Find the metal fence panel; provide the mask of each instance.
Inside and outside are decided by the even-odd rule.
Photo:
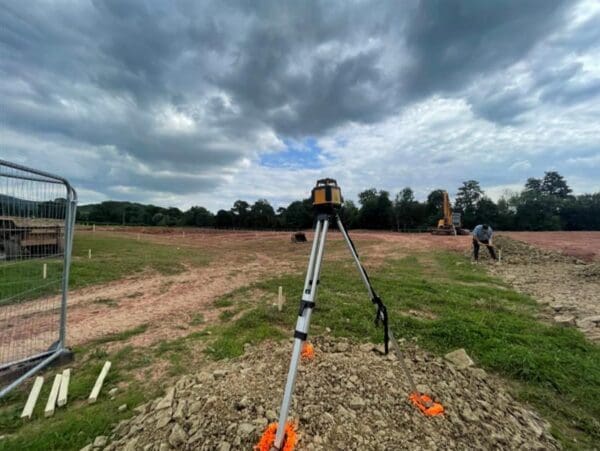
[[[68,285],[77,198],[76,193],[66,179],[48,173],[0,160],[0,372],[7,374],[18,366],[34,366],[0,390],[1,397],[32,374],[42,368],[66,350],[66,326]]]

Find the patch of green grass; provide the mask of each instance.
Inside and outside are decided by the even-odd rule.
[[[229,320],[235,316],[235,312],[232,310],[223,310],[219,315],[219,319],[223,322],[229,321]]]
[[[197,313],[195,314],[194,314],[190,322],[190,325],[195,326],[205,323],[205,319],[203,314],[201,313]]]
[[[120,332],[111,334],[105,335],[99,338],[95,339],[90,342],[91,345],[96,345],[103,344],[111,342],[120,341],[125,341],[133,336],[141,334],[145,332],[148,328],[148,324],[143,324],[134,328]]]
[[[244,348],[244,343],[255,344],[267,339],[280,339],[286,336],[281,327],[285,324],[285,314],[263,304],[255,308],[246,312],[238,319],[231,324],[216,330],[217,338],[207,347],[206,351],[209,356],[216,360],[227,358],[232,358],[243,354]]]
[[[137,240],[104,232],[88,233],[75,233],[70,276],[70,288],[74,289],[93,284],[105,283],[148,270],[167,275],[180,273],[190,266],[202,266],[209,263],[209,254],[197,248],[176,246]],[[0,265],[0,299],[3,304],[7,304],[24,301],[40,296],[59,292],[63,262],[60,258],[50,259],[46,258],[17,262],[7,262]],[[42,263],[48,264],[48,279],[44,281],[42,277]],[[92,259],[88,259],[88,249],[92,249]]]
[[[105,305],[111,307],[117,306],[119,305],[118,301],[115,300],[110,298],[101,298],[94,300],[93,303]]]
[[[0,442],[0,451],[20,449],[27,450],[77,450],[89,443],[98,435],[108,435],[117,422],[132,415],[132,408],[148,399],[158,395],[157,388],[152,385],[144,386],[128,375],[126,371],[144,366],[144,360],[139,358],[148,352],[136,351],[129,347],[110,354],[97,347],[92,351],[88,348],[75,348],[76,361],[68,365],[72,370],[70,382],[68,403],[65,407],[57,408],[53,417],[44,418],[45,399],[48,397],[54,375],[63,368],[50,368],[44,372],[45,382],[31,420],[27,421],[19,419],[20,414],[29,392],[32,381],[16,389],[0,401],[0,431],[8,436]],[[105,361],[110,360],[112,364],[97,402],[91,405],[86,400]],[[128,384],[127,389],[119,389],[113,401],[109,398],[108,391],[122,381]],[[118,407],[123,404],[128,404],[128,409],[124,412],[119,412]]]
[[[233,301],[230,296],[225,296],[214,301],[213,305],[218,308],[222,308],[229,307],[233,305]]]

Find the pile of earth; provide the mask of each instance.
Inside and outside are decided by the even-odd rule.
[[[505,236],[500,236],[494,239],[495,245],[502,249],[502,264],[490,266],[490,271],[508,282],[518,290],[533,296],[539,303],[548,307],[541,315],[542,319],[551,319],[564,327],[577,327],[592,341],[600,341],[600,306],[598,302],[600,290],[600,261],[587,264],[582,260],[553,251],[538,248]],[[482,251],[481,261],[486,262],[486,253]]]
[[[408,401],[409,388],[395,357],[379,355],[369,343],[360,345],[340,339],[317,337],[314,342],[315,357],[300,364],[291,416],[297,423],[298,450],[503,449],[558,449],[558,445],[548,432],[549,425],[535,413],[516,402],[499,382],[480,369],[451,363],[427,354],[414,345],[402,344],[406,349],[406,362],[421,390],[427,391],[446,408],[444,416],[426,417]],[[291,343],[267,342],[253,348],[247,347],[246,354],[239,358],[209,364],[196,374],[183,377],[172,387],[167,388],[166,395],[136,408],[134,417],[119,423],[110,437],[99,437],[94,441],[105,450],[167,450],[171,449],[202,450],[252,450],[269,423],[276,421],[291,353]]]
[[[600,262],[593,262],[593,263],[582,266],[578,269],[578,274],[581,278],[593,281],[600,281]]]
[[[570,257],[555,251],[539,248],[528,244],[524,242],[500,235],[494,238],[493,243],[502,253],[502,262],[509,264],[547,263],[551,262],[555,263],[559,262],[564,263],[579,263],[578,259]],[[485,248],[480,249],[480,256],[488,256],[487,252]]]

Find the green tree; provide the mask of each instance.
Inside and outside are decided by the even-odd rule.
[[[525,191],[529,192],[531,194],[540,195],[542,192],[542,180],[540,179],[535,178],[531,177],[532,178],[528,178],[525,184]]]
[[[234,222],[233,213],[222,209],[217,212],[215,219],[215,223],[216,227],[221,228],[229,228],[233,227]]]
[[[375,229],[389,229],[393,227],[393,206],[387,191],[381,190],[378,192],[373,188],[359,193],[359,201],[361,205],[359,212],[359,221],[360,227]]]
[[[340,216],[342,220],[347,228],[356,228],[358,225],[359,214],[359,210],[354,203],[350,200],[345,200],[342,208],[340,212]]]
[[[572,191],[568,185],[565,179],[559,173],[555,171],[545,172],[544,178],[541,183],[541,192],[547,195],[551,196],[555,196],[559,198],[564,199],[568,197]]]
[[[440,189],[437,189],[429,193],[426,203],[426,212],[427,216],[426,225],[431,226],[436,226],[439,219],[443,219],[443,204],[444,190]]]
[[[461,187],[459,187],[455,202],[456,210],[462,212],[462,222],[466,227],[471,228],[476,225],[477,219],[477,210],[478,204],[484,195],[484,191],[482,190],[478,181],[474,180],[464,181]]]
[[[413,190],[409,187],[405,187],[402,191],[397,194],[394,203],[394,213],[397,230],[409,228],[413,228],[417,225],[416,220],[416,213],[418,204],[415,200]]]
[[[310,199],[306,199],[302,201],[295,201],[289,204],[284,214],[284,222],[287,227],[303,229],[312,227],[313,216],[312,209],[312,205]]]
[[[248,227],[250,205],[246,201],[240,200],[235,201],[231,211],[233,219],[233,226],[241,228]]]
[[[497,206],[498,214],[498,218],[494,226],[500,230],[512,230],[515,228],[514,219],[514,208],[510,205],[510,200],[505,197],[501,197],[498,201]]]
[[[275,213],[273,208],[266,199],[259,199],[254,203],[250,209],[249,214],[249,225],[255,228],[264,229],[272,227],[276,224]]]
[[[479,200],[476,208],[474,222],[478,224],[491,224],[494,228],[498,228],[499,212],[498,206],[488,197],[484,196]]]
[[[182,214],[181,225],[189,226],[204,227],[212,227],[214,224],[214,215],[204,207],[195,206],[191,208]]]

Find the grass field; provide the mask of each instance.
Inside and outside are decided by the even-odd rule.
[[[144,271],[155,271],[162,274],[173,274],[183,271],[188,266],[200,266],[208,263],[209,259],[207,254],[198,250],[183,246],[179,247],[128,238],[99,232],[95,233],[78,233],[74,241],[70,281],[71,290],[94,284],[104,283]],[[59,292],[62,274],[63,262],[60,258],[46,259],[12,262],[0,267],[0,299],[9,299],[3,305]],[[41,269],[43,262],[48,264],[48,281],[41,281]],[[14,296],[32,285],[33,280],[38,280],[36,289],[30,291],[24,296]],[[88,250],[92,250],[92,258],[88,259]]]
[[[578,330],[548,324],[536,319],[540,308],[530,297],[516,293],[501,281],[486,274],[483,268],[470,265],[465,257],[446,251],[414,252],[401,258],[388,258],[370,274],[376,289],[388,307],[392,327],[396,336],[414,340],[422,347],[439,355],[463,346],[480,367],[503,378],[517,398],[534,406],[552,425],[552,431],[566,449],[592,449],[600,440],[600,348],[588,342]],[[27,385],[0,402],[0,434],[9,434],[0,443],[0,450],[19,449],[79,449],[98,435],[107,434],[118,420],[130,414],[130,408],[159,394],[164,385],[179,375],[199,370],[207,359],[223,359],[242,355],[245,344],[290,337],[296,320],[297,308],[296,295],[302,292],[303,274],[295,272],[252,283],[217,299],[213,305],[220,313],[216,322],[206,323],[202,315],[193,316],[186,336],[172,340],[164,340],[147,347],[133,347],[125,343],[129,338],[145,331],[144,326],[115,334],[77,348],[68,408],[58,410],[52,419],[42,419],[43,403],[39,401],[34,421],[24,422],[17,418],[27,396]],[[374,309],[350,260],[325,263],[321,279],[318,303],[311,325],[311,334],[325,334],[328,327],[333,335],[381,343],[382,331],[373,325]],[[138,254],[140,242],[106,237],[104,267],[117,256],[128,255],[108,270],[107,281],[138,270],[146,261],[158,271],[181,271],[185,261],[203,265],[208,257],[182,254],[179,267],[164,264],[165,253],[174,249],[154,249],[150,260]],[[84,403],[95,377],[106,358],[114,364],[98,404],[91,406]],[[271,306],[272,296],[282,285],[289,299],[281,313]],[[77,243],[76,260],[84,258],[88,245],[85,241]],[[115,400],[110,400],[105,393],[114,386],[121,386]],[[125,413],[118,413],[116,408],[125,402],[130,407]],[[86,271],[80,269],[78,283],[84,285]],[[50,388],[48,382],[40,400]]]

